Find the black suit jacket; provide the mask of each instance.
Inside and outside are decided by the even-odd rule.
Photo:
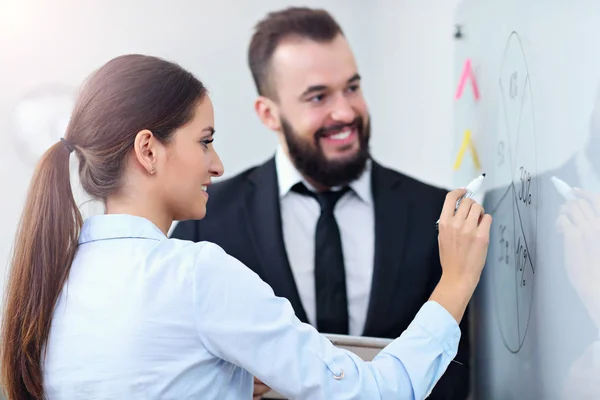
[[[428,300],[441,275],[441,269],[435,224],[441,213],[446,191],[423,183],[373,162],[371,179],[375,213],[375,252],[371,296],[363,336],[396,338],[407,328],[424,302]],[[274,157],[263,164],[249,169],[234,177],[210,186],[206,218],[200,221],[181,221],[175,229],[171,237],[196,241],[209,241],[220,245],[226,252],[243,262],[272,287],[276,295],[287,298],[301,321],[308,323],[289,264],[282,234],[278,184]],[[465,399],[469,392],[469,345],[468,316],[466,312],[461,324],[462,336],[456,362],[452,362],[432,393],[429,399]]]

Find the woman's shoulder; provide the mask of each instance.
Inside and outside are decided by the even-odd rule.
[[[241,269],[248,270],[241,262],[230,255],[220,246],[212,242],[206,241],[195,242],[173,238],[169,238],[162,246],[162,251],[174,257],[180,258],[187,264],[193,265],[196,270],[206,270],[219,269],[215,272],[231,272],[231,270],[237,270]]]
[[[217,257],[226,254],[222,247],[212,242],[204,241],[196,242],[175,238],[169,238],[163,241],[162,246],[162,250],[169,253],[183,257],[191,258],[193,259],[209,257]]]
[[[195,242],[173,238],[168,240],[164,245],[169,247],[169,252],[176,257],[183,257],[185,263],[193,268],[193,273],[198,284],[204,285],[209,282],[230,282],[241,279],[249,283],[262,281],[258,275],[240,261],[226,252],[222,247],[215,243],[207,241]]]

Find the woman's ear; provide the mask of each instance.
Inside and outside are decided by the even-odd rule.
[[[158,145],[157,141],[151,131],[147,130],[142,130],[135,136],[134,149],[136,158],[140,165],[150,174],[154,174],[156,171],[156,167],[157,159],[156,161],[157,150],[156,146]]]

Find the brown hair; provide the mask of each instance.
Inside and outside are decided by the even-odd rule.
[[[270,13],[262,20],[257,23],[248,49],[248,62],[257,90],[260,95],[275,97],[274,89],[268,79],[271,58],[277,47],[283,40],[294,37],[320,42],[330,42],[339,34],[343,35],[342,29],[330,14],[322,9],[314,9],[303,7],[292,7],[279,11]]]
[[[111,60],[94,73],[84,85],[76,103],[65,136],[66,143],[56,142],[42,157],[33,176],[15,242],[10,275],[6,292],[1,350],[1,376],[5,392],[10,400],[45,398],[42,366],[54,308],[68,276],[76,252],[82,218],[72,193],[69,175],[69,154],[73,149],[79,160],[79,177],[84,190],[96,199],[105,200],[109,194],[119,190],[120,179],[138,131],[149,129],[159,141],[167,143],[173,131],[192,119],[196,105],[205,97],[206,89],[193,75],[176,64],[158,58],[141,55],[124,55]]]

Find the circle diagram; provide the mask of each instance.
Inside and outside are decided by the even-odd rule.
[[[497,125],[495,142],[496,150],[492,177],[494,189],[486,195],[486,208],[491,210],[494,220],[490,240],[490,249],[486,268],[492,276],[492,282],[498,322],[504,343],[509,351],[518,352],[524,342],[529,322],[535,279],[538,195],[537,184],[537,161],[533,101],[528,69],[524,52],[518,34],[514,32],[509,36],[504,52],[498,84],[498,106]]]

